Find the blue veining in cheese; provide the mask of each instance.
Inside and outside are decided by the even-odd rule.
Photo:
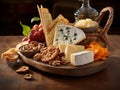
[[[55,33],[53,45],[58,45],[60,43],[74,44],[76,44],[82,41],[82,40],[86,38],[85,34],[82,30],[77,28],[73,26],[67,25],[58,25],[55,31]]]

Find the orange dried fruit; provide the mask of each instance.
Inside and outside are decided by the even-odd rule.
[[[92,42],[87,46],[86,50],[90,50],[91,52],[91,49],[94,53],[94,60],[105,60],[106,58],[109,54],[109,53],[108,49],[103,47],[97,42],[94,41]]]
[[[95,54],[94,59],[97,60],[102,59],[100,58],[104,55],[104,51],[103,48],[98,47],[100,48],[99,49],[97,53]]]

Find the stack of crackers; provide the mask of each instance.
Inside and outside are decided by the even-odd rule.
[[[47,46],[52,45],[53,45],[54,36],[55,34],[55,30],[58,25],[67,24],[69,24],[69,20],[68,20],[63,16],[61,14],[57,16],[57,18],[53,20],[52,17],[52,16],[48,9],[47,8],[43,8],[41,4],[41,7],[37,6],[41,21],[41,23],[43,26],[45,36],[46,44]]]

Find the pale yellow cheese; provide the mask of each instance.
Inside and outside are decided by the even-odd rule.
[[[61,53],[65,53],[65,49],[67,45],[68,44],[62,43],[61,42],[58,46]]]
[[[75,26],[79,28],[85,28],[98,26],[98,23],[97,22],[92,20],[93,19],[88,18],[86,19],[82,19],[76,22],[74,25]]]
[[[81,45],[76,45],[68,44],[65,49],[65,60],[68,62],[70,62],[70,57],[72,53],[76,53],[82,51],[86,50],[85,49],[85,47]]]

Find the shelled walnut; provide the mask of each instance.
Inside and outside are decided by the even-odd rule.
[[[61,61],[59,60],[53,60],[49,62],[49,65],[56,66],[60,66],[61,65]]]
[[[56,66],[64,64],[66,64],[65,60],[66,62],[64,53],[60,53],[60,52],[59,48],[55,48],[57,47],[50,45],[52,46],[45,47],[40,50],[40,53],[36,53],[33,58],[34,60],[39,61],[46,63],[48,63],[50,65]]]
[[[15,71],[18,73],[26,73],[30,71],[29,67],[27,66],[23,66],[19,68]]]
[[[58,56],[59,52],[59,49],[53,46],[50,46],[43,48],[39,51],[41,52],[34,55],[34,59],[37,60],[39,59],[43,62],[48,62],[52,60],[53,59]]]
[[[29,73],[30,74],[25,74],[24,78],[25,80],[29,80],[33,79],[33,75]]]

